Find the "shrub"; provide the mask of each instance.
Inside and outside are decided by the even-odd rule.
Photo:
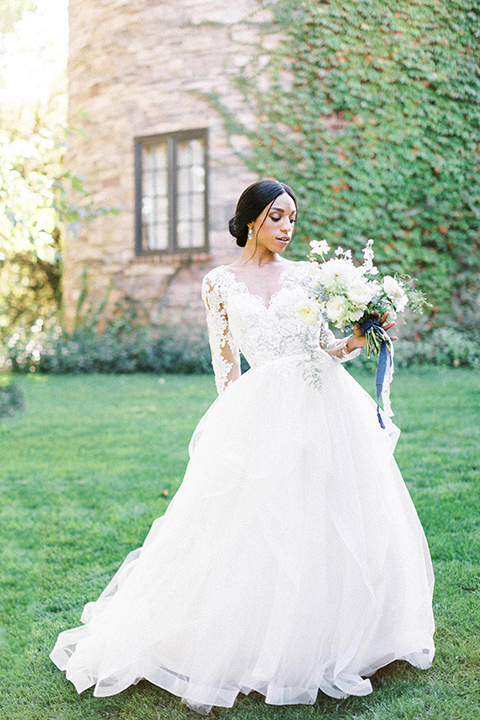
[[[22,373],[37,371],[43,373],[63,374],[72,373],[132,373],[136,372],[169,373],[206,373],[211,371],[210,353],[206,332],[202,329],[186,323],[177,326],[166,324],[159,328],[148,326],[119,331],[117,326],[109,326],[99,333],[92,328],[80,328],[71,333],[62,332],[59,327],[34,334],[19,331],[12,336],[6,346],[0,364],[3,368]]]
[[[480,346],[476,341],[457,329],[446,327],[434,330],[426,337],[418,340],[408,339],[402,339],[395,343],[395,366],[400,367],[405,367],[417,365],[426,365],[430,364],[442,366],[480,368]],[[368,358],[362,354],[361,361],[366,369],[373,370],[376,366],[376,360]]]
[[[116,374],[140,372],[161,374],[166,373],[203,374],[212,372],[210,352],[206,333],[203,328],[185,323],[178,326],[166,324],[159,328],[146,327],[133,329],[127,333],[118,334],[110,327],[99,333],[89,329],[79,329],[70,334],[52,330],[32,335],[17,333],[11,338],[0,359],[0,369],[7,369],[21,373],[36,372],[56,374],[81,373],[111,373]],[[402,339],[395,345],[395,362],[397,367],[427,364],[480,368],[480,346],[473,338],[457,329],[446,327],[432,331],[429,336],[418,340]],[[368,370],[374,370],[377,362],[362,355],[360,361]],[[242,357],[242,371],[248,370],[248,364]]]
[[[17,384],[13,383],[8,383],[10,384],[0,386],[0,417],[12,416],[17,411],[25,410],[25,400],[23,392]]]

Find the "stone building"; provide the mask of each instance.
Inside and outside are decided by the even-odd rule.
[[[86,267],[88,300],[97,303],[104,298],[111,283],[111,303],[126,296],[139,301],[154,321],[160,312],[199,308],[200,279],[211,266],[231,261],[237,250],[226,225],[241,190],[254,179],[229,148],[221,119],[203,94],[215,89],[230,109],[242,114],[242,106],[228,79],[247,60],[247,46],[256,37],[258,16],[252,18],[256,0],[237,0],[232,4],[221,0],[69,0],[70,43],[69,66],[69,125],[71,129],[66,161],[68,171],[81,177],[96,206],[120,209],[118,215],[106,214],[84,224],[66,240],[65,255],[64,292],[67,324],[72,322],[82,285],[82,274]]]

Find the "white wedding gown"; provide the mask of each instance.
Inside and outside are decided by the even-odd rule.
[[[272,704],[314,703],[319,690],[335,698],[371,693],[370,674],[398,658],[424,669],[433,659],[432,568],[423,530],[392,455],[396,429],[386,417],[387,430],[380,429],[374,402],[331,354],[337,350],[332,334],[320,323],[307,327],[299,320],[295,308],[303,293],[297,282],[307,263],[291,264],[283,276],[281,287],[268,306],[223,266],[211,271],[203,282],[213,360],[220,395],[198,424],[190,446],[190,461],[182,484],[164,516],[155,520],[142,548],[131,552],[98,600],[85,605],[81,626],[61,633],[50,657],[80,692],[94,684],[97,697],[115,694],[143,678],[177,695],[198,712],[206,714],[212,706],[231,707],[238,693],[257,690]],[[237,361],[239,347],[252,367],[235,382],[228,381]]]

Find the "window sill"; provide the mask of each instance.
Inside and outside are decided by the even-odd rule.
[[[203,252],[186,252],[169,254],[165,253],[139,255],[133,258],[133,263],[138,264],[138,263],[157,264],[163,265],[200,263],[212,260],[212,256],[210,252],[201,251]]]

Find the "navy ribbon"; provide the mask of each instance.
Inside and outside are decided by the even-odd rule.
[[[383,328],[379,321],[373,318],[369,318],[359,325],[364,335],[369,330],[373,328],[375,333],[382,336],[378,358],[375,380],[377,405],[377,416],[380,426],[385,430],[385,425],[381,416],[379,402],[385,387],[385,383],[388,369],[388,384],[392,375],[393,359],[391,351],[389,353],[389,348],[391,343],[391,339]]]

